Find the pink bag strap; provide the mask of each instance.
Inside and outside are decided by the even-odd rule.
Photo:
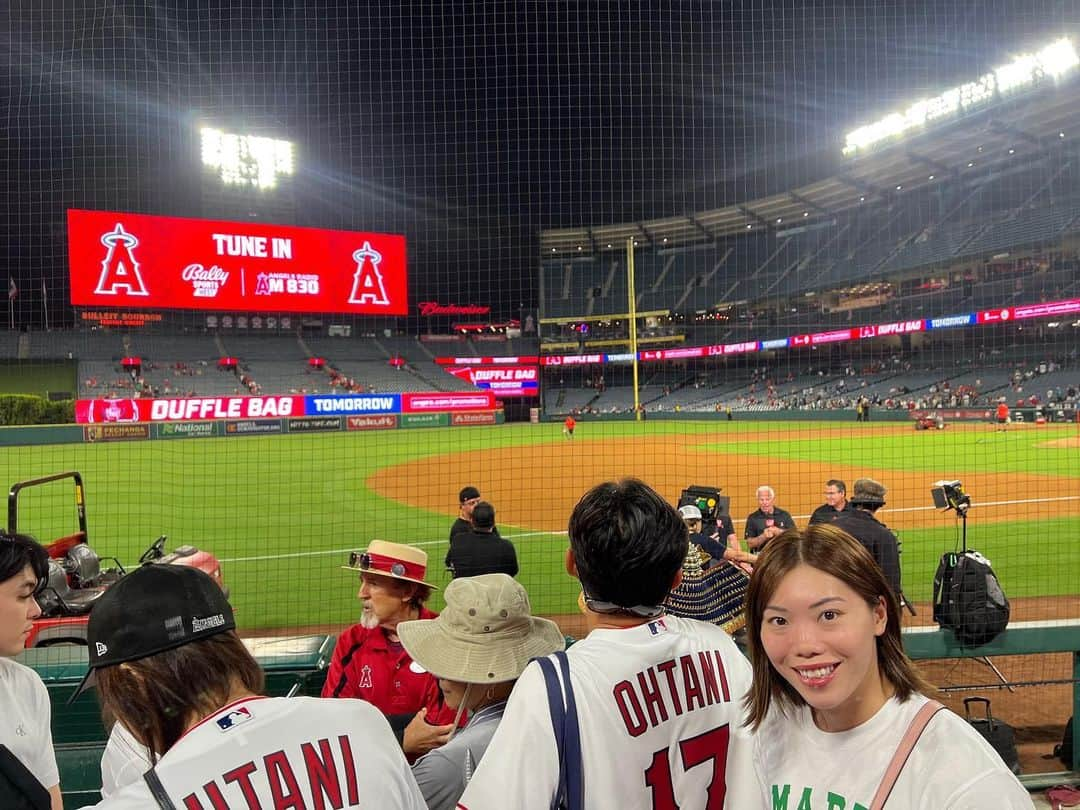
[[[895,783],[920,737],[933,716],[939,711],[945,708],[942,703],[932,700],[928,700],[912,719],[891,760],[872,800],[870,806],[870,810],[882,810],[893,788]]]

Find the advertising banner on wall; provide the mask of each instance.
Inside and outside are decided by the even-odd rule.
[[[402,412],[407,413],[473,411],[493,410],[496,406],[495,397],[491,392],[478,392],[476,393],[409,393],[402,394]]]
[[[490,390],[497,398],[532,396],[539,396],[539,365],[516,365],[514,366],[482,367],[472,366],[444,366],[444,370],[461,380],[471,383],[480,390]]]
[[[292,418],[289,427],[291,431],[336,429],[339,416],[390,415],[401,413],[439,413],[494,410],[498,405],[492,392],[433,393],[283,396],[242,396],[169,398],[77,399],[75,406],[76,422],[80,424],[153,423]]]
[[[399,235],[342,231],[242,222],[217,221],[69,209],[68,222],[71,304],[99,308],[149,308],[254,312],[276,312],[408,315],[406,239]]]
[[[127,422],[157,422],[284,417],[304,414],[304,396],[256,397],[232,396],[228,397],[202,397],[182,398],[77,400],[75,408],[76,422],[82,424]]]

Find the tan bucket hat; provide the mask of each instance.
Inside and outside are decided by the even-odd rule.
[[[521,584],[506,574],[499,573],[452,580],[445,590],[446,606],[437,619],[401,622],[397,627],[397,632],[404,647],[415,662],[436,676],[464,683],[500,683],[518,679],[531,658],[548,655],[565,648],[565,637],[555,622],[532,616],[528,593]]]
[[[424,550],[413,546],[375,539],[371,541],[366,551],[350,551],[348,564],[342,569],[369,573],[418,584],[437,589],[436,585],[425,581],[428,556]]]

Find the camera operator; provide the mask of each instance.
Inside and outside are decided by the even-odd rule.
[[[689,543],[699,545],[710,557],[713,565],[727,561],[737,565],[748,573],[752,571],[751,565],[753,557],[738,548],[738,540],[731,546],[731,538],[735,536],[730,519],[726,515],[718,514],[716,532],[706,535],[703,531],[703,518],[700,510],[696,505],[688,504],[680,507],[679,512],[687,526],[689,534]],[[727,544],[720,539],[724,535],[727,530]]]
[[[833,521],[833,525],[847,532],[864,545],[882,570],[897,599],[901,599],[901,574],[899,556],[899,545],[896,535],[875,517],[876,510],[885,505],[886,488],[880,483],[870,478],[859,478],[854,484],[852,497],[849,502],[854,509],[838,514]]]

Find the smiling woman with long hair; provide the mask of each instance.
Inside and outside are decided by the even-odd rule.
[[[747,628],[754,673],[752,689],[746,698],[747,723],[755,733],[754,758],[765,806],[794,808],[881,807],[884,800],[873,803],[906,732],[921,720],[926,724],[892,786],[889,807],[949,809],[991,807],[1001,810],[1033,807],[1029,796],[992,747],[962,719],[945,709],[936,712],[925,694],[931,689],[902,650],[898,604],[880,568],[860,542],[828,523],[788,531],[773,539],[758,558],[747,596]]]

